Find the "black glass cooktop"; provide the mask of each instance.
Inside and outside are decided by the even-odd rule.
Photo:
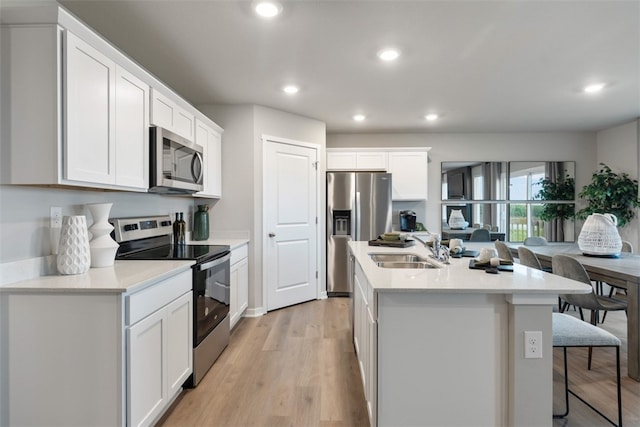
[[[140,260],[177,260],[181,259],[188,260],[195,260],[199,263],[209,259],[214,259],[219,257],[229,251],[229,246],[225,245],[167,245],[150,249],[142,250],[124,254],[118,254],[117,259]]]

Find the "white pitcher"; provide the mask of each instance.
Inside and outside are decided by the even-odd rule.
[[[578,246],[583,253],[588,255],[607,256],[616,256],[620,255],[622,247],[622,241],[617,228],[617,218],[614,214],[606,213],[602,214],[598,213],[593,213],[587,218],[583,226],[578,239]]]
[[[448,224],[451,229],[466,229],[469,224],[465,219],[461,211],[462,210],[452,210],[449,219]]]

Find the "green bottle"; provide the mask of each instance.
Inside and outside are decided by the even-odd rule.
[[[207,240],[209,237],[209,218],[208,213],[209,205],[198,205],[198,210],[194,214],[194,219],[193,240]]]

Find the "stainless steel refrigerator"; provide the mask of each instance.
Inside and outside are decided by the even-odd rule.
[[[330,296],[348,295],[352,292],[348,275],[348,250],[347,245],[349,241],[366,241],[375,239],[380,235],[391,230],[392,224],[391,214],[392,210],[391,195],[391,174],[382,172],[327,172],[327,291]]]

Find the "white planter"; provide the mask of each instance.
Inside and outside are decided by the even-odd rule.
[[[92,214],[93,222],[89,230],[92,236],[89,244],[91,255],[91,267],[107,267],[114,265],[115,255],[119,246],[110,236],[113,227],[108,221],[108,219],[112,203],[87,204],[86,206]]]
[[[82,274],[89,270],[91,262],[88,235],[85,216],[63,216],[57,260],[57,268],[60,273],[64,275]]]

